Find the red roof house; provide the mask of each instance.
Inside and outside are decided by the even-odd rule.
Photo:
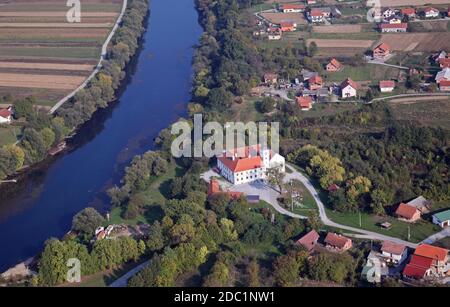
[[[414,8],[405,8],[401,9],[401,14],[404,15],[408,16],[409,17],[415,17],[416,13],[416,9]]]
[[[343,252],[351,248],[352,247],[352,243],[351,239],[348,238],[334,233],[328,233],[325,239],[326,247],[332,250],[336,251]]]
[[[395,88],[395,81],[389,80],[383,80],[379,82],[380,91],[383,92],[392,92]]]
[[[0,109],[0,124],[5,123],[10,123],[12,118],[13,113],[12,110],[8,109]]]
[[[403,275],[410,278],[419,279],[423,279],[424,277],[429,275],[431,269],[432,263],[432,259],[416,255],[413,255],[410,261],[406,266],[403,272]]]
[[[301,96],[296,98],[297,99],[297,103],[303,112],[304,111],[308,111],[312,109],[312,98],[309,96]]]
[[[373,51],[373,57],[376,59],[380,59],[382,60],[386,58],[390,55],[390,46],[386,43],[382,43],[376,47],[375,48]]]
[[[417,255],[430,258],[440,262],[447,262],[448,260],[448,250],[443,248],[438,247],[426,244],[419,245],[416,249],[414,254]]]
[[[343,68],[343,65],[336,59],[334,58],[330,60],[330,61],[326,66],[326,70],[330,72],[334,72],[339,71]]]
[[[295,243],[304,247],[310,252],[312,251],[317,243],[317,242],[320,237],[318,233],[314,230],[312,230],[304,236]]]
[[[290,32],[295,31],[296,27],[296,24],[292,22],[281,22],[280,25],[281,31],[284,32]]]
[[[400,24],[394,23],[382,23],[380,26],[381,31],[385,33],[388,32],[406,32],[408,27],[408,24],[406,23],[398,23]]]
[[[405,268],[403,272],[404,276],[417,279],[421,279],[427,276],[433,275],[436,276],[442,276],[446,273],[448,261],[448,250],[438,247],[426,244],[422,244],[417,247],[413,255],[409,264]]]
[[[398,207],[395,213],[396,216],[400,219],[412,223],[418,221],[421,217],[421,212],[415,207],[408,205],[404,203],[401,203]]]
[[[323,86],[323,81],[322,77],[316,75],[308,79],[309,90],[318,90],[322,88]]]

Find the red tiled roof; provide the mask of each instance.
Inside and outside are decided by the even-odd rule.
[[[425,13],[434,11],[437,12],[438,12],[440,11],[432,7],[428,7],[426,8],[425,8],[424,12],[427,12]]]
[[[404,218],[408,219],[412,219],[417,212],[421,212],[418,209],[412,206],[410,206],[404,203],[401,203],[397,209],[395,213],[397,215]]]
[[[223,164],[233,172],[240,172],[258,168],[260,168],[262,164],[262,160],[259,154],[260,150],[260,145],[254,146],[247,146],[243,148],[237,148],[228,152],[228,153],[218,158]]]
[[[323,84],[323,78],[318,75],[314,75],[316,76],[312,76],[308,81],[309,84]]]
[[[292,22],[281,22],[280,25],[282,27],[294,27],[294,23]]]
[[[283,11],[285,9],[304,9],[305,7],[304,5],[300,4],[283,4],[282,7]]]
[[[345,244],[350,241],[351,243],[351,240],[350,239],[340,235],[338,235],[334,233],[328,233],[325,239],[325,243],[341,249],[344,248]]]
[[[440,80],[439,86],[442,87],[446,87],[450,86],[450,80],[442,80],[441,82]]]
[[[395,86],[395,81],[389,80],[382,80],[384,81],[380,81],[379,84],[380,88],[394,88]]]
[[[310,15],[315,17],[322,16],[323,16],[323,14],[322,10],[318,9],[312,9],[310,13]]]
[[[432,259],[416,255],[413,255],[410,261],[405,268],[403,272],[403,275],[414,278],[416,278],[420,279],[424,277],[426,273],[431,267],[432,263]]]
[[[403,253],[406,248],[406,246],[401,244],[399,244],[389,241],[384,241],[380,250],[391,254],[399,255],[403,254]]]
[[[416,10],[413,8],[403,8],[402,10],[401,8],[401,13],[407,15],[411,15],[416,13]]]
[[[407,23],[393,24],[388,23],[384,23],[380,25],[381,30],[382,29],[395,29],[399,28],[403,29],[407,29],[408,25]]]
[[[449,251],[447,249],[441,248],[426,244],[422,244],[416,248],[414,255],[420,256],[441,261],[445,261],[447,257]]]
[[[310,108],[312,104],[312,100],[310,96],[300,96],[302,97],[297,97],[297,101],[298,105],[302,108]]]
[[[12,112],[7,109],[0,109],[0,117],[7,118],[12,115]]]
[[[380,49],[380,50],[385,52],[390,50],[390,46],[386,43],[382,43],[376,47],[375,50]]]
[[[221,192],[220,186],[218,181],[215,179],[211,179],[209,184],[208,191],[208,195],[210,196],[215,194]]]
[[[311,251],[319,238],[320,237],[318,233],[314,230],[312,230],[304,236],[297,241],[296,243],[303,246],[309,251]]]
[[[330,60],[330,64],[337,68],[338,69],[339,69],[343,66],[342,65],[337,59],[334,58]]]
[[[347,87],[349,85],[355,89],[359,88],[358,87],[358,84],[353,81],[352,79],[348,78],[343,82],[342,81],[341,88],[342,89],[343,89]]]

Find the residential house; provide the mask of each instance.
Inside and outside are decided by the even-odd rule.
[[[447,51],[443,50],[441,52],[432,56],[433,60],[434,58],[435,63],[439,63],[440,60],[448,57]]]
[[[380,91],[383,93],[393,92],[395,88],[395,81],[389,80],[384,80],[379,82]]]
[[[435,18],[439,17],[440,13],[441,12],[437,9],[432,7],[428,7],[424,9],[424,16],[427,18]]]
[[[427,213],[430,211],[431,201],[428,200],[422,196],[420,196],[408,202],[407,205],[415,207],[420,211],[421,211],[422,214]]]
[[[265,73],[263,79],[265,84],[277,84],[278,80],[278,75],[274,73]]]
[[[327,248],[333,251],[342,252],[346,251],[352,248],[352,243],[351,239],[348,238],[334,233],[328,233],[325,239],[326,248]]]
[[[374,59],[383,60],[390,56],[390,46],[386,43],[382,43],[373,49],[373,57]]]
[[[308,80],[308,86],[310,90],[318,90],[322,88],[323,86],[323,78],[317,75],[315,76],[314,76],[309,79]]]
[[[450,66],[450,58],[446,57],[444,58],[440,58],[438,61],[439,64],[441,68],[449,68]]]
[[[314,23],[320,23],[325,21],[325,17],[324,14],[321,9],[313,8],[309,13],[308,15],[311,22]]]
[[[395,10],[391,8],[389,8],[385,9],[382,13],[382,17],[386,19],[396,15],[396,11]]]
[[[306,3],[309,5],[315,4],[318,2],[315,0],[306,0]]]
[[[344,98],[348,98],[355,97],[357,96],[357,92],[358,86],[354,81],[349,78],[348,78],[340,85],[341,97]]]
[[[301,74],[303,76],[303,80],[306,81],[313,77],[320,75],[317,73],[319,72],[314,72],[304,69],[302,69]]]
[[[369,254],[365,265],[362,270],[361,275],[365,280],[371,283],[380,283],[383,277],[389,275],[389,270],[382,258],[381,260],[381,255],[372,249]]]
[[[312,230],[304,236],[297,241],[296,244],[300,245],[306,248],[307,251],[309,252],[313,251],[313,250],[317,243],[319,238],[320,238],[319,234],[314,230]]]
[[[439,84],[443,81],[450,81],[450,68],[444,68],[444,69],[437,73],[435,80],[437,84]]]
[[[273,168],[279,168],[281,172],[285,172],[285,158],[269,149],[262,148],[261,145],[254,145],[241,148],[236,148],[230,151],[224,152],[221,156],[217,157],[217,167],[223,177],[233,184],[241,184],[251,182],[262,179],[266,179],[266,170]]]
[[[395,212],[395,214],[398,218],[398,219],[411,223],[413,223],[417,221],[421,218],[421,213],[416,207],[410,206],[404,203],[401,203]]]
[[[308,111],[312,109],[312,100],[311,96],[301,96],[296,98],[298,104],[302,111]]]
[[[335,72],[339,71],[343,69],[343,65],[336,59],[334,58],[330,60],[330,61],[326,66],[326,70],[329,72]]]
[[[407,248],[405,245],[399,244],[389,241],[385,241],[382,243],[381,250],[382,256],[387,260],[385,261],[390,262],[396,264],[400,264],[406,259],[408,255]]]
[[[281,22],[279,25],[281,29],[282,32],[292,32],[296,30],[297,26],[297,24],[292,22]]]
[[[268,31],[268,40],[280,40],[282,37],[282,30],[279,28],[269,28]]]
[[[303,12],[305,9],[305,5],[301,4],[295,4],[285,3],[287,4],[283,4],[280,6],[280,10],[284,13],[296,13]]]
[[[12,107],[11,107],[4,109],[0,109],[0,124],[10,124],[12,121],[13,112]]]
[[[395,24],[387,23],[383,23],[380,25],[380,29],[382,33],[392,33],[407,32],[408,26],[408,24],[406,23],[393,23]]]
[[[450,81],[444,80],[439,83],[439,90],[442,92],[450,92]]]
[[[415,18],[416,16],[416,9],[414,8],[405,8],[401,9],[401,12],[402,16],[408,16],[410,18]]]
[[[329,7],[322,7],[318,9],[323,13],[321,14],[325,17],[323,18],[330,18],[332,13],[332,9]]]
[[[227,191],[223,192],[221,188],[218,180],[214,179],[210,179],[210,182],[208,186],[208,197],[211,197],[215,195],[222,194],[226,194],[232,199],[238,199],[244,195],[244,193],[238,192]]]
[[[437,213],[432,216],[432,220],[434,224],[438,225],[442,228],[445,228],[450,226],[450,209],[445,211]]]
[[[403,272],[403,275],[410,278],[421,279],[430,276],[437,277],[444,276],[448,269],[448,263],[449,259],[448,254],[449,251],[446,249],[426,244],[420,244],[416,249],[410,261],[405,268]]]

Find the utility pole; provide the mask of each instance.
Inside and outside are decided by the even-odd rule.
[[[410,226],[408,226],[408,241],[410,241],[410,237],[411,235],[410,230]]]
[[[362,221],[361,212],[359,212],[359,227],[362,228]]]

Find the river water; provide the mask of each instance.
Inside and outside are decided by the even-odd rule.
[[[15,189],[14,193],[4,193],[0,201],[0,272],[36,254],[41,250],[46,239],[63,236],[70,228],[73,215],[90,205],[104,210],[109,204],[104,192],[114,184],[118,183],[125,167],[133,156],[152,149],[154,139],[162,128],[167,127],[180,116],[184,115],[191,85],[193,47],[198,42],[201,32],[193,0],[151,0],[151,12],[141,50],[131,67],[131,72],[118,101],[107,109],[97,112],[92,120],[84,125],[72,141],[73,149],[57,158],[40,165],[38,169],[29,172],[16,187],[7,187]]]

